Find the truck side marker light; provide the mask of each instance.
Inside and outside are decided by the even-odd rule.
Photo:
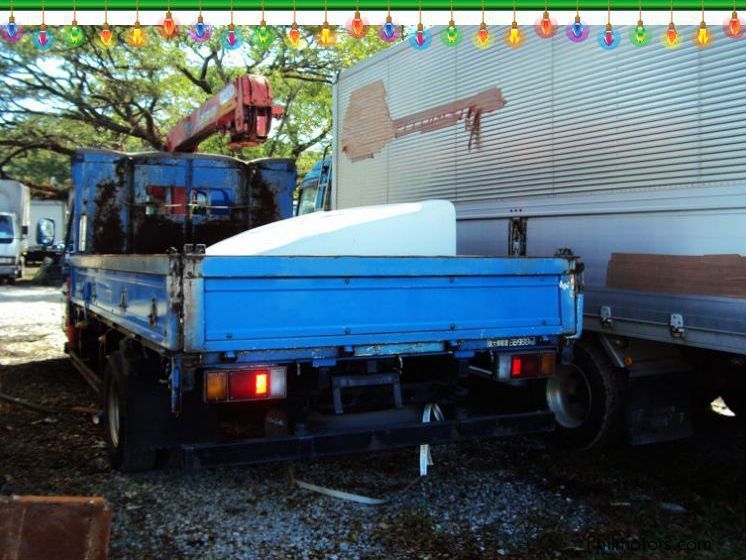
[[[555,352],[541,352],[543,353],[517,354],[511,356],[511,362],[510,377],[513,379],[525,379],[551,375],[555,372],[556,356]]]

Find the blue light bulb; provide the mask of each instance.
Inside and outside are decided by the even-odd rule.
[[[17,29],[17,24],[14,22],[10,22],[6,24],[6,30],[9,37],[11,38],[15,37],[18,27]]]
[[[383,29],[386,36],[387,37],[391,38],[394,34],[396,30],[396,29],[395,25],[391,22],[387,22],[383,24]]]
[[[580,38],[583,32],[583,24],[578,22],[572,24],[572,31],[576,38]]]
[[[195,31],[198,37],[203,37],[205,33],[205,26],[204,22],[197,22],[195,26]]]

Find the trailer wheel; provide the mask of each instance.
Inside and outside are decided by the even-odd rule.
[[[546,391],[549,408],[554,412],[557,423],[556,435],[563,445],[574,448],[587,449],[595,447],[604,447],[618,442],[623,432],[623,410],[624,376],[614,368],[601,349],[587,342],[578,342],[574,349],[575,359],[571,365],[561,368],[547,383]]]
[[[122,367],[122,356],[120,352],[115,352],[108,358],[105,368],[103,390],[104,429],[110,461],[113,467],[121,471],[127,472],[147,470],[153,468],[156,458],[156,449],[136,447],[137,436],[134,432],[129,414],[132,401],[137,398],[139,385],[136,380],[127,378]]]

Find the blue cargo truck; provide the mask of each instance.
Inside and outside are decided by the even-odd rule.
[[[66,324],[69,356],[86,379],[101,392],[106,440],[112,464],[122,470],[147,469],[175,454],[186,467],[277,461],[552,430],[555,416],[547,410],[545,380],[571,359],[571,344],[581,331],[580,264],[571,256],[546,258],[424,257],[208,256],[204,244],[290,213],[294,174],[286,163],[269,160],[247,165],[228,158],[187,155],[128,155],[87,151],[73,157],[75,199],[69,239]],[[433,402],[443,411],[443,421],[422,423],[423,407]]]

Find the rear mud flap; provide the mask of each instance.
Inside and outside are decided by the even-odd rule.
[[[626,436],[629,443],[637,445],[688,438],[692,435],[691,407],[691,375],[687,372],[672,372],[664,374],[630,376],[627,388],[625,417],[626,425]]]

